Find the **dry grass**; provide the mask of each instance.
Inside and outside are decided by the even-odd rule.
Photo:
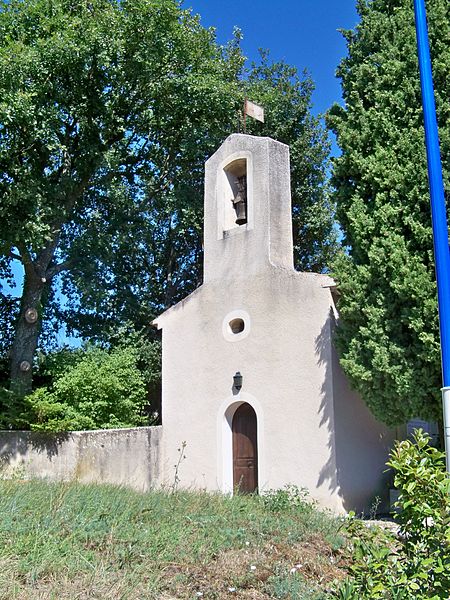
[[[238,597],[261,600],[273,598],[271,581],[278,572],[288,579],[304,581],[314,587],[325,589],[334,581],[342,578],[345,572],[339,565],[338,553],[332,551],[329,544],[319,534],[310,539],[290,545],[283,543],[274,544],[270,543],[262,547],[223,551],[213,560],[204,565],[185,566],[177,573],[182,576],[176,585],[171,585],[169,589],[176,598],[183,599],[194,598],[199,591],[204,597],[211,598],[233,597],[239,589]],[[230,588],[237,591],[230,592]]]
[[[171,600],[235,598],[261,600],[271,598],[317,600],[324,597],[333,580],[342,578],[346,571],[340,550],[339,522],[329,515],[318,511],[302,497],[276,494],[270,499],[237,496],[232,498],[202,493],[140,494],[128,490],[110,487],[0,481],[0,600],[82,600],[86,599],[117,600]]]

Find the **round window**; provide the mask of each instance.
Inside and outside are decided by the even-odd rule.
[[[249,314],[245,310],[239,309],[227,314],[223,320],[222,325],[222,331],[226,340],[232,342],[237,342],[247,337],[250,332],[251,326],[251,322]]]
[[[243,319],[239,318],[235,318],[237,319],[234,319],[229,322],[229,326],[230,332],[234,334],[238,334],[243,332],[245,328],[245,324]]]

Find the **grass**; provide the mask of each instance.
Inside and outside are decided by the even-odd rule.
[[[339,533],[340,522],[329,514],[318,511],[296,488],[272,493],[267,497],[211,494],[179,491],[173,493],[155,492],[142,494],[118,487],[74,484],[51,484],[40,481],[0,480],[0,600],[44,599],[71,600],[90,598],[135,600],[154,599],[165,600],[239,598],[259,599],[278,598],[310,600],[324,598],[331,581],[346,575],[339,548],[343,542]]]

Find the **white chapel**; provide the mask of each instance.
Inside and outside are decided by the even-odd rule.
[[[292,484],[307,489],[320,504],[337,512],[368,509],[376,496],[382,496],[385,486],[385,464],[395,434],[375,420],[357,394],[351,390],[339,366],[332,340],[337,315],[332,294],[334,283],[328,275],[298,272],[294,269],[291,212],[289,152],[288,146],[268,138],[233,133],[206,163],[204,226],[204,283],[191,295],[159,316],[154,323],[162,332],[163,361],[162,424],[162,469],[167,483],[173,482],[175,466],[182,450],[186,457],[176,470],[180,486],[228,493],[264,491]]]

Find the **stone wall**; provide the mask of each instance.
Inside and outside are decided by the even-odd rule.
[[[66,481],[75,480],[85,483],[106,483],[127,486],[142,491],[157,487],[160,483],[162,428],[158,426],[150,427],[58,433],[47,433],[23,431],[0,431],[0,467],[4,476],[38,477],[53,481]]]

